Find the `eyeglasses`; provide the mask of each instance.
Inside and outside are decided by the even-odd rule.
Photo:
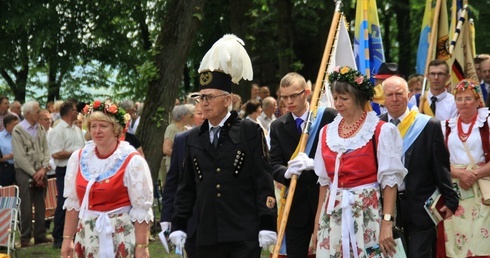
[[[196,99],[200,102],[206,101],[209,102],[213,102],[216,98],[227,95],[230,95],[225,93],[225,94],[218,95],[216,96],[209,94],[202,94],[197,96]]]
[[[447,74],[449,73],[445,73],[439,72],[441,73],[430,72],[432,73],[428,73],[429,76],[434,78],[437,77],[441,77],[449,75]]]
[[[301,92],[289,95],[290,96],[280,96],[281,100],[287,101],[289,99],[294,100],[299,96],[305,92],[305,90],[302,90]]]
[[[459,102],[465,102],[469,103],[475,100],[475,98],[473,97],[459,97],[454,99],[456,100],[454,101]]]

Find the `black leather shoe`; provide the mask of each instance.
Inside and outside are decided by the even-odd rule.
[[[53,239],[48,237],[42,237],[44,238],[36,239],[35,238],[35,242],[36,246],[38,244],[48,243],[53,242]]]
[[[56,249],[61,249],[62,245],[62,242],[57,242],[56,240],[53,244],[53,248]]]

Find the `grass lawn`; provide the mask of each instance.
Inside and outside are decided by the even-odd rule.
[[[16,236],[18,244],[16,249],[17,257],[20,258],[28,257],[31,258],[59,258],[61,249],[53,249],[52,243],[36,245],[26,248],[20,248],[19,234],[17,232]],[[180,258],[181,256],[173,254],[169,254],[166,252],[157,235],[154,235],[155,240],[149,242],[150,257],[167,258]],[[154,207],[155,216],[155,220],[158,221],[160,220],[160,211],[158,210],[158,206],[155,205]],[[261,257],[262,258],[269,258],[269,251],[263,251]],[[160,231],[160,227],[158,222],[157,224],[157,233],[161,232]],[[51,223],[51,227],[48,233],[52,231],[54,223]],[[1,250],[0,253],[6,253],[6,250]],[[11,257],[15,257],[13,254]]]
[[[22,248],[17,249],[17,257],[20,258],[26,257],[47,258],[60,258],[60,249],[53,249],[52,244],[42,244],[27,248]],[[173,258],[177,258],[180,256],[173,254],[167,254],[162,245],[159,241],[150,242],[149,248],[150,252],[150,257]]]

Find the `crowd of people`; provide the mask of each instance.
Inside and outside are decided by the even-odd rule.
[[[390,257],[397,251],[404,250],[408,257],[485,257],[490,255],[485,242],[488,237],[488,209],[478,181],[490,176],[487,153],[489,147],[488,114],[483,91],[488,90],[490,79],[490,60],[481,54],[477,69],[480,82],[464,80],[449,88],[450,70],[445,62],[435,59],[428,65],[428,91],[422,94],[423,75],[412,75],[406,80],[399,74],[396,63],[383,64],[373,84],[360,73],[349,67],[338,67],[328,76],[334,101],[333,108],[324,108],[316,118],[319,130],[310,132],[311,144],[307,152],[296,152],[309,112],[312,90],[301,74],[289,73],[283,77],[278,88],[277,100],[270,95],[269,87],[253,85],[249,100],[242,105],[230,104],[230,111],[226,110],[228,96],[234,100],[233,94],[228,91],[208,92],[203,90],[195,94],[204,106],[223,105],[218,121],[211,123],[212,115],[204,113],[204,125],[193,130],[198,138],[189,143],[190,131],[182,135],[181,145],[186,145],[170,162],[177,161],[168,175],[174,175],[171,191],[163,190],[167,205],[163,205],[162,227],[171,231],[170,239],[193,257],[205,254],[217,254],[212,257],[226,257],[228,249],[248,243],[247,239],[220,238],[233,232],[232,228],[221,225],[221,217],[210,219],[207,214],[226,214],[228,209],[219,205],[225,192],[220,176],[226,174],[225,152],[235,159],[234,152],[222,149],[221,144],[233,140],[229,128],[223,136],[219,136],[219,144],[213,148],[213,125],[226,123],[237,115],[260,126],[268,147],[272,177],[274,185],[289,186],[292,176],[298,176],[295,193],[289,213],[282,253],[290,257],[370,257],[378,252]],[[444,220],[436,225],[424,206],[436,190],[442,197],[442,204],[438,208]],[[219,160],[200,157],[201,152],[225,155]],[[259,219],[256,241],[262,247],[261,224]],[[252,257],[251,253],[237,253],[230,257]],[[235,202],[246,202],[246,198],[235,197]],[[282,196],[276,195],[278,205]],[[180,175],[185,182],[178,183]],[[397,234],[392,228],[397,228],[401,233]],[[400,237],[404,240],[399,242],[394,239]]]
[[[240,96],[232,93],[230,85],[248,77],[249,60],[238,58],[240,73],[222,67],[217,70],[210,69],[205,57],[201,63],[199,92],[191,93],[172,108],[162,144],[163,159],[158,178],[162,183],[161,229],[169,232],[171,242],[190,257],[260,257],[261,249],[267,249],[277,242],[279,206],[285,196],[279,194],[278,188],[287,188],[296,179],[295,193],[291,203],[281,254],[290,257],[369,257],[380,253],[391,256],[403,249],[409,257],[490,257],[490,245],[486,245],[490,223],[490,192],[482,181],[490,177],[490,145],[488,97],[490,90],[490,55],[478,55],[475,64],[479,82],[466,79],[449,88],[450,70],[444,61],[434,60],[428,64],[428,92],[422,92],[423,76],[413,75],[404,80],[395,63],[383,63],[373,82],[352,67],[336,67],[327,77],[333,100],[333,107],[320,107],[312,121],[311,86],[299,72],[285,74],[278,85],[276,97],[271,96],[269,87],[252,84],[249,100],[243,103]],[[53,248],[61,248],[61,257],[148,257],[149,229],[153,218],[154,184],[141,145],[135,134],[139,124],[142,104],[128,100],[118,103],[104,102],[80,103],[70,100],[47,104],[45,110],[35,101],[9,103],[8,97],[0,96],[0,186],[18,185],[21,200],[20,247],[53,242]],[[52,238],[48,237],[44,212],[47,178],[55,178],[58,193]],[[443,221],[435,224],[425,206],[436,190],[441,194]],[[227,35],[215,44],[230,44],[240,52],[243,47],[240,39]],[[304,131],[310,133],[305,149],[297,149]],[[394,227],[401,230],[401,236],[395,234]]]
[[[149,224],[153,219],[153,185],[151,175],[142,151],[141,145],[134,133],[139,121],[139,115],[132,101],[121,102],[119,106],[110,102],[79,103],[72,99],[47,104],[46,109],[42,109],[37,101],[29,101],[23,104],[20,109],[5,96],[0,96],[1,127],[0,138],[1,164],[0,173],[0,186],[18,185],[20,200],[20,244],[22,248],[45,243],[53,243],[53,247],[61,250],[61,257],[148,257]],[[47,232],[52,223],[45,220],[45,200],[48,178],[56,178],[57,202],[51,238]],[[130,134],[126,129],[133,129]]]

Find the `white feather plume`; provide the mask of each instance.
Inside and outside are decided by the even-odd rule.
[[[213,44],[213,45],[203,58],[200,65],[198,72],[209,70],[210,71],[218,70],[230,75],[232,78],[232,82],[236,84],[242,79],[251,81],[253,78],[253,71],[251,61],[245,49],[243,40],[232,34],[227,34]]]

